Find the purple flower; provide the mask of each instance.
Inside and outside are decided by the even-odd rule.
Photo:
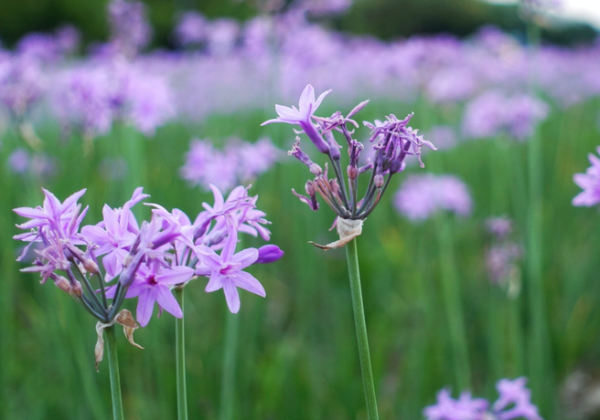
[[[87,240],[87,241],[96,245],[95,254],[99,256],[104,255],[103,264],[106,271],[105,281],[109,281],[120,274],[123,269],[124,262],[130,251],[140,232],[137,221],[131,210],[133,205],[150,196],[142,193],[143,188],[139,187],[134,192],[131,199],[124,204],[122,208],[113,209],[107,205],[104,205],[103,212],[103,221],[94,226],[90,225],[83,227],[82,234]]]
[[[485,399],[472,399],[470,392],[463,392],[458,400],[451,399],[451,393],[445,389],[439,392],[437,396],[437,404],[435,405],[426,407],[423,412],[428,420],[484,420],[484,416],[489,404]]]
[[[259,257],[259,251],[254,248],[248,248],[238,253],[234,253],[237,241],[237,231],[230,228],[227,241],[220,255],[216,254],[213,250],[205,246],[200,246],[197,251],[201,257],[201,264],[196,270],[196,275],[209,276],[209,281],[206,287],[206,292],[213,292],[223,288],[229,310],[233,313],[238,313],[240,306],[240,300],[237,288],[241,288],[265,298],[266,293],[263,287],[257,279],[242,270],[256,262]]]
[[[155,302],[159,305],[160,310],[165,310],[177,318],[181,318],[183,315],[181,308],[172,294],[171,290],[172,286],[187,282],[194,276],[194,270],[189,267],[176,266],[172,267],[164,266],[160,261],[152,260],[149,264],[141,264],[137,270],[134,280],[129,286],[127,291],[126,298],[138,297],[138,302],[136,314],[136,318],[142,327],[147,325],[151,317],[154,310]],[[107,296],[113,298],[116,287],[112,287],[107,290]]]
[[[26,241],[40,241],[40,234],[49,235],[58,239],[73,240],[77,241],[79,237],[77,233],[80,224],[88,209],[88,206],[80,213],[81,205],[76,202],[86,191],[86,189],[81,190],[66,198],[62,203],[48,190],[42,189],[45,196],[43,207],[39,206],[35,208],[22,207],[13,209],[14,212],[21,216],[32,219],[32,220],[16,226],[23,230],[37,229],[37,231],[22,234],[14,236],[14,239]]]
[[[512,231],[512,221],[508,217],[504,216],[498,217],[491,217],[486,220],[486,224],[487,230],[497,238],[501,239],[509,235]]]
[[[134,55],[148,44],[151,38],[152,30],[147,20],[146,11],[146,7],[143,3],[138,1],[112,0],[108,7],[108,16],[110,25],[112,42],[126,55]]]
[[[10,155],[8,160],[8,164],[11,171],[18,174],[22,174],[26,172],[29,168],[30,162],[30,157],[27,151],[23,148],[19,148],[14,151]]]
[[[492,409],[498,420],[524,419],[531,420],[542,420],[538,413],[537,408],[531,402],[531,391],[525,387],[527,379],[523,377],[513,380],[503,379],[498,382],[496,387],[500,395],[497,401],[493,404]]]
[[[175,30],[175,35],[177,42],[181,45],[186,46],[190,44],[198,44],[204,41],[207,35],[208,23],[205,17],[197,12],[191,11],[182,14]]]
[[[497,389],[500,395],[498,399],[491,407],[488,401],[484,399],[473,399],[469,392],[463,392],[458,400],[452,399],[449,390],[441,390],[437,396],[437,404],[424,408],[423,413],[429,420],[486,420],[490,419],[505,420],[521,419],[532,420],[542,420],[538,413],[537,408],[530,402],[531,394],[529,390],[525,388],[526,378],[518,378],[512,381],[504,378],[497,383]]]
[[[587,155],[592,166],[587,169],[585,174],[574,174],[574,181],[583,191],[573,198],[572,203],[575,206],[593,206],[600,203],[600,159],[596,156],[592,154]],[[600,145],[597,149],[597,152],[600,156]]]
[[[406,179],[396,194],[395,199],[395,205],[398,211],[411,220],[418,221],[424,220],[441,210],[447,210],[461,216],[465,216],[471,213],[472,205],[472,201],[466,185],[457,176],[447,175],[439,175],[427,174],[425,175],[412,175]]]
[[[323,100],[325,96],[331,92],[331,90],[324,91],[315,101],[315,94],[313,86],[309,84],[306,86],[301,95],[298,109],[294,106],[288,107],[280,105],[276,105],[276,111],[279,116],[277,119],[268,120],[262,123],[263,126],[272,123],[278,122],[296,125],[300,126],[321,153],[329,153],[329,147],[312,122],[311,119]]]

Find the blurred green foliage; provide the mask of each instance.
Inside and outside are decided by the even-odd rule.
[[[242,293],[235,410],[237,419],[365,419],[365,415],[344,250],[324,252],[306,244],[310,239],[323,244],[335,238],[328,230],[334,217],[326,208],[314,213],[292,196],[290,188],[301,189],[310,173],[291,157],[256,181],[250,192],[259,195],[258,205],[272,222],[273,241],[287,252],[281,262],[251,269],[268,290],[266,299]],[[47,187],[61,199],[79,189],[89,188],[81,202],[91,206],[84,223],[99,222],[103,203],[119,207],[129,195],[120,181],[107,181],[100,174],[102,158],[119,156],[119,131],[95,140],[93,154],[85,154],[82,140],[74,136],[66,143],[59,139],[57,126],[38,126],[47,151],[59,160],[56,176],[32,181],[10,173],[5,164],[12,148],[23,145],[17,137],[5,132],[0,163],[1,210],[0,355],[0,418],[9,420],[104,419],[109,417],[108,367],[104,363],[94,372],[95,321],[78,306],[77,302],[51,284],[39,285],[37,275],[17,271],[25,265],[14,261],[19,244],[10,238],[22,220],[11,211],[12,207],[37,205],[43,200],[39,185]],[[374,373],[382,419],[419,419],[422,408],[434,401],[436,392],[446,386],[459,393],[453,378],[450,340],[440,281],[440,250],[434,221],[414,224],[399,216],[392,207],[393,192],[408,174],[399,174],[373,215],[367,221],[358,243]],[[588,373],[598,369],[597,357],[600,346],[600,284],[597,280],[600,227],[597,208],[573,208],[570,200],[579,191],[571,176],[589,166],[585,156],[598,145],[597,116],[600,105],[597,101],[554,111],[542,125],[544,190],[543,237],[543,289],[551,344],[543,349],[551,363],[548,382],[533,390],[534,401],[553,400],[541,406],[545,420],[565,420],[558,396],[567,377],[578,368]],[[445,221],[451,225],[470,356],[474,394],[495,399],[494,383],[500,378],[533,374],[523,359],[533,328],[527,309],[529,289],[526,276],[520,298],[511,300],[487,279],[483,253],[490,242],[483,225],[487,216],[505,214],[515,220],[517,237],[522,242],[526,231],[526,145],[500,137],[481,141],[464,141],[451,150],[426,153],[426,169],[408,168],[407,173],[448,173],[459,175],[470,188],[476,207],[472,217]],[[187,186],[177,173],[192,136],[220,139],[233,135],[252,140],[269,133],[282,149],[289,149],[293,136],[288,125],[258,126],[274,112],[257,111],[212,117],[195,127],[175,123],[158,130],[156,138],[144,140],[138,157],[142,162],[145,191],[166,208],[179,207],[193,217],[212,196]],[[119,333],[118,342],[126,417],[131,420],[175,417],[174,319],[166,313],[135,334],[145,351],[131,347]],[[192,282],[186,290],[187,373],[191,418],[216,419],[218,414],[226,307],[222,292],[204,293],[205,279]],[[422,101],[412,105],[374,101],[359,116],[370,121],[392,111],[401,116],[416,109],[411,125],[425,131],[435,124],[458,124],[459,106],[434,107]],[[521,343],[516,340],[515,327],[524,335]],[[142,205],[140,210],[147,218],[150,210]],[[334,111],[323,104],[323,114]],[[250,239],[248,246],[263,243]],[[127,308],[135,310],[135,300]]]

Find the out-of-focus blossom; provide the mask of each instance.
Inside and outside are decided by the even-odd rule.
[[[65,126],[80,128],[86,135],[93,137],[107,133],[116,119],[130,123],[143,133],[152,136],[156,129],[174,117],[173,97],[171,88],[166,78],[148,71],[141,64],[133,64],[120,61],[110,61],[99,63],[90,63],[64,72],[57,79],[57,85],[53,91],[52,100],[56,103],[55,107],[57,114]]]
[[[454,128],[450,126],[442,125],[438,125],[440,126],[435,126],[429,129],[424,135],[429,140],[440,150],[444,150],[453,148],[457,143],[457,137]]]
[[[224,55],[230,53],[234,48],[240,33],[240,26],[238,22],[232,19],[221,18],[211,21],[208,26],[207,33],[207,47],[210,53],[217,55]]]
[[[341,14],[347,11],[352,4],[352,0],[301,0],[297,6],[299,9],[307,11],[310,15],[319,16]]]
[[[28,115],[33,107],[39,102],[46,90],[46,80],[39,60],[23,55],[13,55],[0,51],[0,104],[4,105],[17,120],[22,120]]]
[[[192,140],[189,151],[186,155],[186,161],[181,170],[181,176],[193,185],[198,185],[207,191],[212,183],[222,190],[230,190],[238,183],[251,181],[264,172],[271,168],[274,163],[279,159],[281,153],[268,138],[259,139],[256,143],[251,143],[235,138],[230,138],[223,150],[216,149],[210,142],[197,139]]]
[[[152,30],[147,20],[146,11],[146,6],[141,1],[115,0],[111,0],[108,6],[108,16],[111,32],[111,39],[114,45],[127,55],[134,55],[149,44],[152,33]]]
[[[472,209],[472,200],[467,187],[458,177],[451,175],[440,175],[426,174],[424,175],[411,175],[404,182],[396,194],[395,199],[395,205],[397,210],[406,217],[411,220],[420,221],[427,219],[439,211],[444,210],[454,213],[460,216],[466,216],[470,214]]]
[[[549,110],[548,106],[543,102],[526,94],[516,95],[509,97],[498,91],[488,91],[468,103],[463,118],[463,133],[468,137],[474,138],[493,137],[505,131],[517,140],[525,140],[533,131],[536,124],[547,117]]]
[[[514,380],[503,379],[498,382],[496,386],[500,397],[492,405],[485,399],[475,399],[467,392],[463,392],[458,400],[452,399],[449,390],[441,390],[437,396],[437,404],[424,408],[423,413],[429,420],[486,420],[490,419],[507,420],[519,419],[532,420],[542,420],[538,413],[537,409],[531,402],[531,392],[525,387],[526,379],[522,377]]]
[[[491,217],[486,220],[486,227],[489,232],[497,238],[500,239],[507,237],[513,230],[512,225],[512,221],[508,218],[504,216],[498,217]]]
[[[208,34],[208,21],[203,15],[197,12],[191,11],[183,14],[181,16],[175,30],[175,38],[179,45],[185,46],[204,42]]]
[[[572,203],[575,206],[593,206],[600,203],[600,158],[590,153],[588,156],[591,166],[587,169],[585,174],[574,174],[574,181],[583,191],[573,198]],[[597,152],[600,156],[600,145],[597,149]]]
[[[22,174],[28,171],[30,164],[30,158],[29,153],[24,149],[20,148],[13,151],[9,157],[8,162],[9,167],[11,171],[18,174]]]

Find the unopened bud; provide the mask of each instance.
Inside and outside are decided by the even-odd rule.
[[[85,259],[83,262],[83,266],[86,271],[93,274],[97,274],[96,275],[100,273],[99,268],[96,262],[91,259]]]
[[[78,281],[75,281],[75,282],[72,286],[71,294],[77,297],[81,297],[83,295],[83,291],[81,285],[82,284]]]
[[[349,179],[356,179],[358,175],[358,168],[355,166],[348,166],[347,169],[347,174]]]
[[[54,280],[54,284],[62,290],[70,294],[72,290],[70,282],[64,277],[62,276],[57,276],[57,277],[52,280]]]

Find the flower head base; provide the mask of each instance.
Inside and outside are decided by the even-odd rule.
[[[307,182],[305,188],[308,196],[301,195],[292,190],[295,195],[312,209],[317,210],[319,206],[316,197],[317,192],[340,219],[363,220],[372,212],[380,200],[393,175],[403,170],[405,166],[405,158],[409,155],[415,155],[424,167],[420,159],[421,147],[425,146],[435,150],[435,147],[407,125],[413,114],[400,121],[395,115],[389,115],[384,123],[377,121],[373,123],[364,122],[365,126],[371,129],[369,142],[374,144],[375,155],[365,166],[359,166],[360,157],[365,145],[353,138],[355,128],[360,125],[351,118],[367,105],[368,101],[361,102],[345,116],[340,112],[336,112],[330,117],[318,117],[313,114],[329,91],[325,92],[315,99],[314,88],[309,84],[302,93],[299,103],[299,108],[275,105],[279,118],[266,121],[263,125],[278,122],[299,125],[316,147],[318,151],[327,155],[335,176],[330,180],[328,176],[329,168],[326,163],[323,167],[312,161],[308,154],[301,150],[299,136],[288,154],[295,157],[307,166],[315,178]],[[346,170],[347,180],[344,179],[341,163],[341,146],[336,141],[334,133],[341,135],[347,148],[349,160]],[[368,171],[372,172],[363,198],[358,198],[358,177]]]
[[[577,196],[573,198],[572,203],[575,206],[593,206],[600,203],[600,158],[590,153],[588,157],[591,164],[591,166],[587,169],[585,174],[574,174],[574,180],[577,185],[583,189]],[[597,152],[600,156],[600,145],[597,149]]]

